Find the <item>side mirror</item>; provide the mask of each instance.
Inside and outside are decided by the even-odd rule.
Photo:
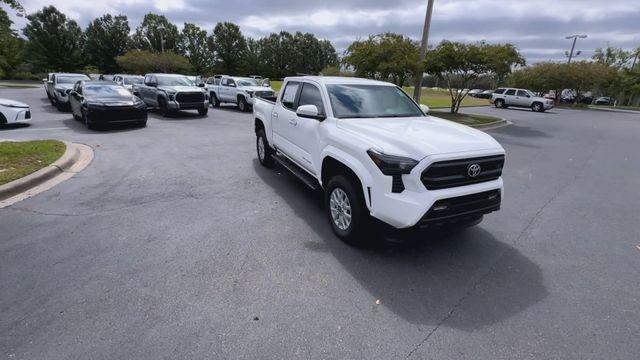
[[[47,83],[49,84],[53,84],[55,83],[51,80],[48,80]]]
[[[66,89],[65,92],[67,95],[71,95],[69,94],[73,95],[77,94],[76,92],[71,89]]]
[[[203,82],[201,82],[197,84],[197,86],[202,88],[206,86],[205,85]]]
[[[324,116],[320,115],[317,107],[318,106],[309,104],[310,105],[303,105],[298,107],[296,111],[296,113],[299,117],[308,118],[319,120],[324,120],[325,118]]]
[[[428,114],[429,112],[429,107],[427,105],[421,104],[420,103],[420,108],[423,112],[424,114]]]
[[[48,82],[48,79],[47,78],[43,78],[42,81],[44,82]]]
[[[236,84],[234,83],[232,83],[227,85],[230,87],[236,87]]]

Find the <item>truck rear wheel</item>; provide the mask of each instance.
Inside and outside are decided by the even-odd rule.
[[[495,100],[494,104],[496,108],[506,108],[504,101],[505,100],[500,99],[496,99],[498,100]]]
[[[264,130],[260,129],[256,134],[256,147],[258,159],[261,165],[267,167],[272,167],[274,163],[273,154],[273,150],[270,146],[266,137]]]
[[[325,209],[334,234],[342,240],[352,246],[361,247],[371,242],[366,231],[370,222],[370,216],[366,207],[362,191],[357,188],[351,180],[343,175],[337,175],[330,179],[325,190]]]

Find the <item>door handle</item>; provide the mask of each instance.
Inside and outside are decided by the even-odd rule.
[[[274,112],[270,115],[272,115],[272,118],[278,118],[278,113]]]
[[[290,120],[289,118],[289,123],[293,125],[294,126],[298,125],[297,124],[297,120],[295,118],[291,118]]]

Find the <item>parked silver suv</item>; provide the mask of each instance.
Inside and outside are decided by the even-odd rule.
[[[493,104],[498,108],[506,108],[510,106],[531,108],[534,112],[543,112],[546,110],[553,108],[554,104],[553,100],[548,99],[537,96],[530,91],[525,89],[509,88],[500,88],[492,93],[490,101]]]

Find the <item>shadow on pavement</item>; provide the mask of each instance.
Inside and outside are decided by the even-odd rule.
[[[8,130],[24,128],[28,127],[31,125],[28,123],[13,123],[9,124],[0,124],[0,130]]]
[[[134,123],[128,124],[111,124],[100,127],[94,130],[88,128],[82,123],[72,118],[62,120],[65,126],[74,131],[79,133],[86,134],[111,134],[121,132],[126,132],[136,130],[143,130],[144,128]]]
[[[535,129],[531,127],[514,124],[510,124],[512,125],[495,129],[491,131],[492,133],[501,134],[524,138],[549,138],[550,136],[546,133],[542,131]]]
[[[360,285],[370,293],[373,299],[381,299],[382,305],[408,322],[434,326],[447,317],[445,325],[467,330],[472,330],[500,322],[519,313],[546,297],[547,293],[540,268],[514,248],[496,238],[479,225],[454,233],[420,232],[401,243],[385,241],[370,249],[357,249],[347,246],[334,236],[324,214],[321,193],[309,189],[283,168],[267,169],[254,160],[255,173],[289,205],[300,218],[304,219],[323,241],[302,244],[310,251],[331,253]],[[376,311],[372,301],[372,311]]]

